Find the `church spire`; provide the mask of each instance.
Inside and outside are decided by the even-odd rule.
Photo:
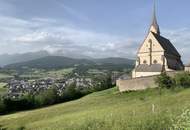
[[[154,4],[153,13],[152,22],[151,26],[150,31],[160,35],[160,31],[159,27],[156,16],[156,7],[155,0],[154,0]]]

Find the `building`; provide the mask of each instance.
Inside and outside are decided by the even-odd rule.
[[[186,72],[190,72],[190,64],[189,64],[185,66],[185,70]]]
[[[156,15],[155,7],[154,5],[153,17],[151,25],[147,35],[145,39],[139,49],[137,55],[136,64],[134,69],[132,73],[132,77],[134,78],[152,76],[161,74],[161,72],[166,71],[171,71],[184,70],[184,66],[182,62],[181,57],[177,50],[176,49],[168,39],[162,36],[161,37],[160,31],[159,24],[158,26]]]

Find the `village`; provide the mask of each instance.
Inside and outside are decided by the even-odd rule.
[[[6,96],[12,98],[19,98],[23,96],[23,95],[28,93],[29,94],[33,94],[33,95],[37,94],[42,91],[52,88],[54,88],[56,89],[58,94],[60,94],[64,91],[66,87],[71,86],[69,85],[73,84],[78,88],[79,88],[83,89],[92,87],[94,85],[92,79],[88,78],[75,77],[71,78],[57,79],[52,78],[42,79],[32,81],[24,80],[19,80],[13,79],[9,81],[6,87],[8,88],[8,92]]]

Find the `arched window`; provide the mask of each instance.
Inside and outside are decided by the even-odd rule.
[[[152,43],[152,40],[150,39],[149,38],[149,43],[153,44]]]
[[[145,60],[144,59],[143,64],[147,64],[147,61]]]
[[[154,60],[153,63],[156,64],[158,63],[157,60]]]
[[[140,62],[140,57],[137,57],[137,63],[139,66]]]

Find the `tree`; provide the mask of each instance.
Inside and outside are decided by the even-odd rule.
[[[51,105],[57,102],[58,98],[57,91],[54,89],[48,89],[48,90],[41,92],[37,95],[35,97],[35,102],[36,106],[38,106]]]
[[[5,113],[6,107],[6,106],[3,101],[4,100],[0,99],[0,114],[1,114]]]
[[[163,73],[156,78],[155,81],[157,85],[158,83],[159,88],[165,88],[169,89],[175,86],[173,79],[164,72],[165,73]]]

